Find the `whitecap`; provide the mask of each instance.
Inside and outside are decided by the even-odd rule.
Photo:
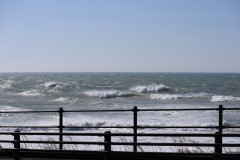
[[[228,101],[233,102],[240,101],[240,98],[238,97],[228,96],[218,95],[214,95],[213,97],[212,95],[211,102],[221,102]]]
[[[175,95],[167,94],[151,94],[150,97],[150,99],[157,99],[164,100],[179,99],[185,98],[189,98],[192,96],[183,95],[179,95],[173,94]]]
[[[155,93],[159,92],[168,91],[170,88],[169,87],[162,84],[158,85],[154,85],[144,86],[137,86],[130,89],[132,91],[140,93]]]
[[[19,93],[19,95],[26,96],[39,96],[43,95],[39,92],[37,92],[39,91],[35,89],[33,90],[29,90]]]
[[[105,90],[101,91],[95,90],[91,90],[93,91],[89,91],[85,92],[86,95],[92,97],[104,99],[109,98],[124,97],[129,97],[137,95],[135,94],[126,92],[126,93],[113,90]]]
[[[152,94],[150,95],[150,99],[154,99],[167,100],[180,99],[193,98],[208,99],[209,99],[210,94],[202,93],[194,93],[190,94]]]
[[[12,106],[2,105],[0,105],[0,110],[1,112],[8,111],[21,111],[25,109],[20,108],[22,109]]]
[[[107,98],[113,98],[118,97],[122,95],[122,93],[117,91],[98,91],[94,90],[96,91],[91,91],[85,92],[86,95],[92,97],[104,99]]]
[[[56,99],[55,98],[54,102],[69,103],[74,103],[78,102],[78,99],[77,98],[65,97],[61,97]]]

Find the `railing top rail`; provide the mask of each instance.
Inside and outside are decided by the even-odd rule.
[[[38,110],[34,111],[0,111],[0,115],[2,113],[54,113],[55,112],[56,113],[60,111],[56,110],[44,110],[46,111],[42,110],[36,111]]]
[[[189,137],[213,137],[217,135],[213,133],[212,134],[210,133],[173,133],[136,133],[138,134],[130,133],[83,133],[75,132],[77,133],[71,132],[58,133],[56,132],[19,132],[0,132],[0,135],[64,135],[81,136],[104,136],[108,135],[115,136],[166,136]],[[222,136],[231,137],[231,136],[235,137],[236,136],[240,136],[240,134],[222,134]]]
[[[205,111],[214,110],[218,110],[218,108],[167,108],[165,109],[138,109],[138,111]]]
[[[141,137],[148,136],[163,136],[182,137],[214,137],[217,135],[214,133],[135,133],[137,134],[133,133],[88,133],[70,132],[59,133],[57,132],[0,132],[0,135],[64,135],[81,136],[104,136],[108,135],[113,136],[143,136]],[[218,133],[223,137],[240,137],[240,134],[230,134]]]
[[[148,128],[158,129],[171,128],[177,128],[175,129],[181,128],[179,129],[186,128],[194,128],[198,129],[202,128],[211,129],[217,129],[220,127],[218,126],[137,126],[137,128],[147,129]],[[96,129],[101,128],[120,128],[131,129],[135,127],[133,126],[64,126],[63,124],[62,128],[65,129],[77,129],[92,128]],[[55,129],[60,127],[57,125],[55,126],[0,126],[0,128],[40,128],[50,128]],[[223,126],[222,128],[236,129],[240,128],[240,126]]]
[[[118,109],[114,110],[108,109],[110,110],[64,110],[64,112],[125,112],[134,111],[131,109]]]
[[[175,108],[157,109],[140,109],[138,108],[137,110],[138,112],[143,111],[212,111],[219,110],[219,108]],[[61,110],[61,112],[72,112],[72,113],[77,112],[129,112],[134,110],[132,109],[115,109],[117,110],[110,109],[106,109],[108,110]],[[0,115],[2,113],[55,113],[60,112],[59,110],[39,110],[37,111],[0,111]],[[221,108],[224,110],[240,110],[240,108]]]

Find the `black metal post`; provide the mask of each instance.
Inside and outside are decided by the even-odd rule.
[[[59,137],[59,141],[62,142],[63,140],[63,135],[60,134],[63,133],[63,112],[64,112],[63,108],[59,108],[59,134],[60,132]],[[61,143],[59,143],[59,149],[62,150],[63,148],[63,144]]]
[[[214,134],[216,134],[215,137],[215,145],[216,143],[215,150],[215,154],[218,154],[215,156],[215,160],[221,160],[222,156],[222,132],[219,131]]]
[[[103,132],[107,135],[104,135],[104,142],[106,142],[106,144],[104,146],[104,151],[108,152],[105,154],[105,158],[103,159],[108,160],[112,159],[111,158],[111,154],[110,156],[111,150],[111,132],[109,131],[105,131],[107,132]]]
[[[137,134],[137,126],[138,128],[137,123],[137,113],[138,111],[137,106],[134,106],[133,113],[134,111],[133,120],[133,133],[136,134]],[[133,138],[133,142],[136,143],[137,143],[137,135],[134,135]],[[136,152],[137,152],[137,146],[135,143],[133,146],[133,151]]]
[[[218,108],[219,112],[219,132],[222,132],[223,128],[223,109],[224,111],[223,105],[219,105],[219,110]]]
[[[109,131],[105,131],[107,132],[103,132],[107,135],[104,135],[104,142],[108,143],[106,144],[105,145],[104,150],[108,152],[111,152],[111,134],[110,136],[111,132]]]
[[[14,160],[20,160],[20,133],[19,135],[20,131],[18,130],[13,131],[15,132],[14,136],[14,140],[17,142],[14,142],[14,146],[15,150],[14,155]]]

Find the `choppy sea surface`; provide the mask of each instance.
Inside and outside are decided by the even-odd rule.
[[[206,108],[217,107],[221,104],[225,107],[240,107],[240,73],[0,73],[0,111],[18,111],[22,110],[26,111],[43,110],[58,110],[61,106],[64,110],[99,109],[132,109],[134,105],[141,109],[153,108]],[[218,116],[217,111],[209,111],[179,112],[173,111],[171,112],[150,112],[144,113],[140,112],[138,118],[138,125],[166,126],[171,125],[184,125],[213,126],[218,124]],[[97,113],[64,113],[64,125],[69,126],[83,125],[92,126],[132,126],[132,112],[127,112],[101,113]],[[44,114],[1,114],[0,119],[0,126],[13,125],[58,125],[58,114],[52,113]],[[224,111],[224,125],[240,126],[240,112],[236,111]],[[216,130],[206,129],[142,129],[138,132],[155,132],[159,133],[164,132],[213,132]],[[119,129],[108,129],[114,132],[133,132],[127,130]],[[91,131],[103,132],[107,129],[91,129]],[[0,128],[3,131],[12,130],[9,128]],[[75,129],[78,131],[90,131],[86,129]],[[229,132],[238,132],[238,130],[226,130]],[[26,130],[35,130],[33,127]]]

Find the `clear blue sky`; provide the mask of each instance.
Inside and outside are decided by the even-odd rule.
[[[240,0],[0,0],[0,72],[136,72],[240,72]]]

